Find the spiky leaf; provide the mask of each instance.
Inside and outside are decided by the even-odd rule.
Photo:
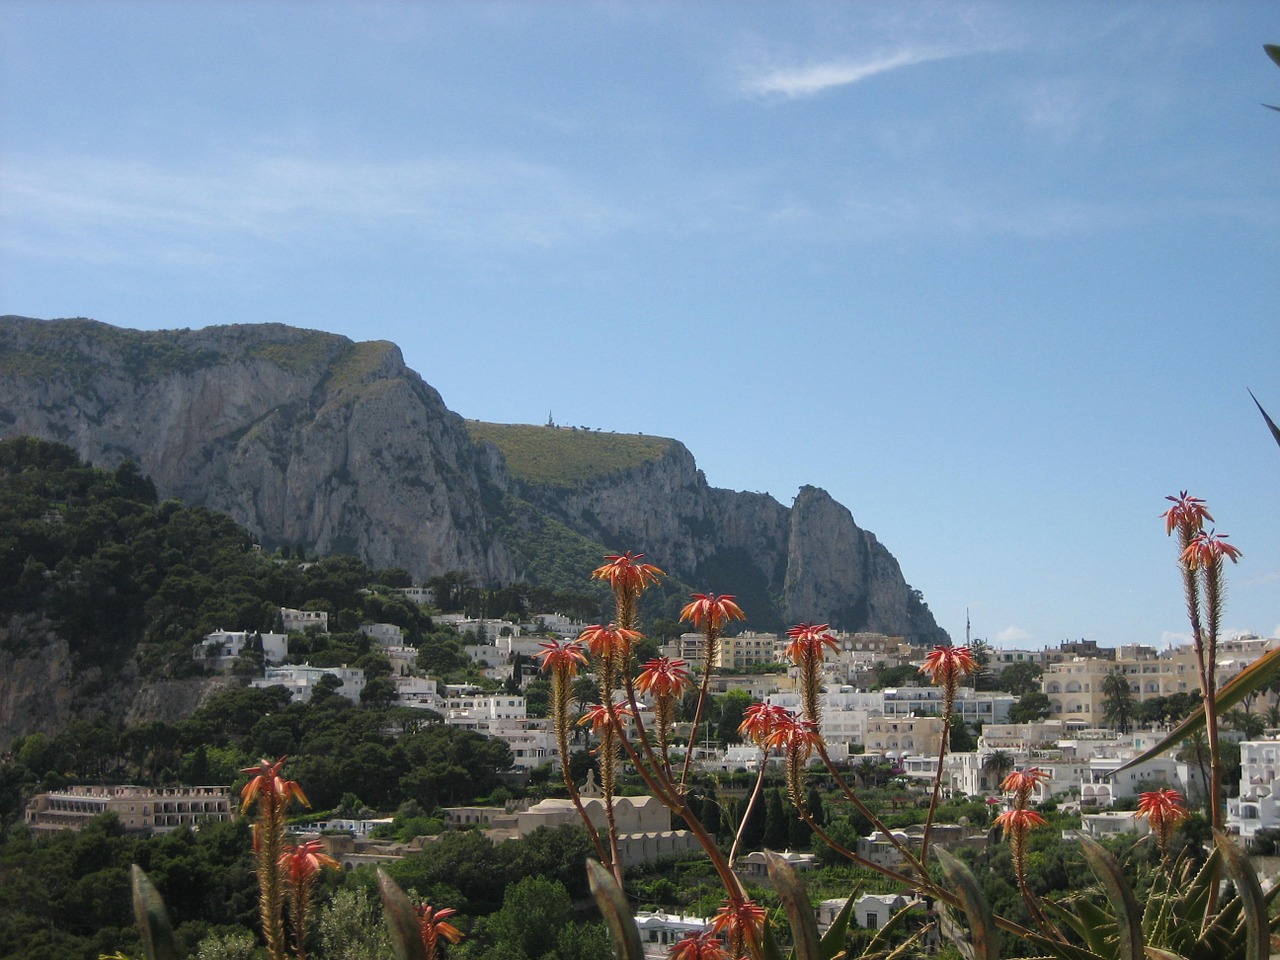
[[[862,885],[859,881],[854,887],[842,908],[827,931],[822,937],[822,950],[824,960],[833,960],[843,951],[847,937],[848,925],[853,914],[854,902],[861,890]]]
[[[638,930],[625,895],[611,872],[594,859],[588,859],[587,866],[590,888],[609,929],[617,960],[644,960],[643,949]]]
[[[131,887],[134,916],[142,941],[143,950],[148,960],[177,960],[178,955],[171,923],[161,895],[140,867],[136,864],[131,864]]]
[[[823,960],[822,947],[812,906],[807,893],[794,868],[782,857],[772,851],[765,850],[765,856],[768,873],[775,891],[782,903],[789,919],[795,944],[794,953],[796,960]]]
[[[1116,917],[1117,945],[1117,957],[1121,960],[1143,960],[1142,950],[1143,940],[1141,924],[1141,912],[1133,892],[1118,862],[1113,855],[1098,843],[1090,838],[1082,836],[1080,840],[1083,852],[1090,865],[1101,881]]]
[[[1254,396],[1249,390],[1251,396],[1268,427],[1277,444],[1280,444],[1280,427],[1273,421]],[[1280,47],[1268,45],[1269,52],[1273,51],[1280,50]],[[1272,107],[1270,108],[1280,110],[1280,107]]]
[[[999,952],[997,933],[989,903],[968,867],[942,847],[935,847],[934,852],[949,883],[959,899],[969,923],[972,950],[975,960],[998,960]]]
[[[1267,910],[1261,886],[1256,872],[1240,849],[1222,831],[1214,830],[1215,845],[1222,854],[1228,873],[1235,884],[1243,912],[1247,936],[1247,947],[1246,960],[1268,960],[1270,947]]]
[[[385,922],[390,933],[393,947],[399,960],[426,960],[426,948],[422,941],[417,912],[414,905],[400,887],[381,867],[377,872]]]

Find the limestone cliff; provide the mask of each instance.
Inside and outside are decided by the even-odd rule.
[[[516,573],[504,549],[488,536],[485,500],[494,501],[493,471],[482,466],[460,418],[446,409],[438,394],[405,366],[398,348],[387,342],[354,343],[341,337],[277,325],[215,327],[198,331],[134,332],[84,320],[46,322],[7,317],[0,320],[0,418],[5,436],[33,435],[65,442],[94,464],[109,465],[130,457],[152,477],[160,494],[223,511],[257,534],[266,546],[304,545],[308,551],[354,553],[374,567],[402,566],[421,577],[447,569],[469,569],[487,580],[510,580]]]
[[[0,434],[40,436],[70,444],[84,458],[105,467],[130,457],[152,478],[160,495],[225,511],[269,546],[302,544],[310,553],[351,552],[375,567],[402,566],[420,579],[452,569],[469,571],[488,582],[538,581],[543,559],[514,533],[554,522],[582,543],[646,552],[688,585],[750,599],[754,628],[773,628],[803,619],[906,635],[923,644],[946,639],[888,551],[823,490],[805,486],[791,508],[766,495],[712,488],[679,442],[533,427],[465,424],[403,360],[396,346],[274,325],[216,327],[198,331],[131,332],[86,320],[45,321],[0,317]],[[595,470],[568,469],[577,449]]]

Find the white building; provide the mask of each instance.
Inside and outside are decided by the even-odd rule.
[[[445,706],[438,693],[437,681],[431,677],[397,676],[394,679],[397,695],[397,703],[402,706],[434,710],[443,713]]]
[[[389,623],[371,623],[359,625],[359,632],[384,647],[401,646],[403,642],[403,629],[397,625]]]
[[[319,610],[303,610],[281,607],[279,611],[285,633],[304,632],[308,629],[315,629],[323,633],[328,633],[328,612]]]
[[[646,960],[666,960],[673,945],[687,937],[699,935],[709,928],[709,921],[700,918],[654,912],[642,911],[635,915],[635,923],[640,933],[640,937]]]
[[[193,646],[192,659],[223,671],[230,670],[235,660],[260,639],[265,664],[279,664],[288,657],[288,634],[262,633],[243,631],[232,632],[219,629],[205,636],[201,642]]]
[[[1228,799],[1227,823],[1228,829],[1246,838],[1252,838],[1259,830],[1280,828],[1280,799],[1275,794],[1276,771],[1280,769],[1280,740],[1241,741],[1241,775],[1238,799]]]
[[[960,687],[957,692],[954,708],[957,715],[969,724],[1007,723],[1010,708],[1017,702],[1017,698],[1007,693],[999,692],[979,692],[970,687]],[[944,691],[938,685],[887,688],[883,690],[885,716],[919,715],[941,716],[943,704]]]
[[[430,588],[423,586],[413,586],[415,587],[397,588],[397,592],[404,596],[408,599],[422,606],[431,606],[434,602],[433,594]]]
[[[267,668],[264,678],[252,680],[250,685],[256,688],[264,688],[280,685],[289,690],[295,702],[309,702],[318,684],[327,676],[336,677],[341,683],[335,692],[356,704],[360,704],[360,697],[365,685],[364,671],[360,668],[338,667],[316,667],[304,665]]]

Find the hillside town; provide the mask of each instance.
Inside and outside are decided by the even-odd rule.
[[[1079,815],[1079,832],[1088,837],[1146,836],[1151,825],[1134,813],[1138,794],[1168,787],[1194,799],[1205,795],[1205,771],[1194,751],[1171,751],[1126,768],[1195,705],[1195,660],[1190,648],[1128,645],[1110,649],[1082,639],[1036,650],[971,645],[980,654],[979,674],[957,690],[953,713],[962,722],[940,769],[943,797],[981,799],[1000,810],[1008,807],[1000,783],[1013,770],[1033,767],[1044,772],[1033,799]],[[576,640],[586,625],[552,612],[518,622],[431,611],[434,625],[455,631],[485,683],[448,683],[419,668],[419,652],[393,623],[362,623],[358,629],[390,663],[391,702],[448,725],[499,740],[510,749],[512,783],[560,763],[550,719],[531,710],[525,691],[539,676],[537,656],[550,642]],[[938,772],[943,691],[919,674],[927,650],[884,634],[835,632],[823,664],[822,733],[833,760],[905,788],[929,786]],[[192,648],[192,661],[210,674],[237,677],[254,689],[283,688],[294,702],[306,703],[321,690],[360,705],[368,682],[361,667],[307,665],[289,652],[307,637],[329,632],[326,611],[279,608],[279,632],[213,631]],[[237,816],[229,784],[155,787],[75,786],[39,793],[27,804],[25,823],[36,834],[74,828],[103,813],[115,813],[126,831],[157,834]],[[710,669],[711,693],[800,711],[796,666],[785,666],[785,635],[748,631],[725,637],[708,665],[701,633],[684,633],[660,647],[661,655],[682,660],[699,673]],[[1280,829],[1280,800],[1271,793],[1280,759],[1280,706],[1265,697],[1251,699],[1228,732],[1240,749],[1239,783],[1229,785],[1228,830],[1248,843],[1262,831]],[[395,861],[424,850],[437,837],[388,838],[394,817],[366,811],[294,825],[299,836],[314,836],[344,868]],[[631,867],[697,854],[699,847],[688,830],[674,829],[665,807],[650,795],[619,800],[616,829],[622,862]],[[540,828],[576,825],[579,814],[567,798],[442,808],[445,829],[478,829],[497,842],[525,837]],[[693,768],[711,775],[756,774],[762,763],[780,765],[783,758],[725,737],[723,727],[691,747]],[[1280,643],[1280,639],[1241,635],[1220,641],[1218,680],[1224,684]],[[645,944],[658,952],[707,921],[656,911],[636,915]],[[901,866],[901,842],[919,842],[918,828],[908,827],[890,836],[874,832],[857,840],[857,854],[886,868]],[[854,924],[870,930],[899,909],[929,906],[898,894],[867,893],[855,903]],[[936,841],[952,847],[987,843],[986,827],[938,823]],[[603,829],[605,812],[590,769],[580,794],[593,821]],[[754,881],[765,876],[762,851],[742,856],[735,868]],[[427,587],[407,587],[400,594],[427,607],[434,601]],[[814,853],[787,852],[795,869],[814,867]],[[829,924],[844,901],[820,906]]]

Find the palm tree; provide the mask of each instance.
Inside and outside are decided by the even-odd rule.
[[[995,750],[983,756],[981,768],[983,774],[991,774],[993,785],[987,789],[995,790],[1007,775],[1012,772],[1016,765],[1014,757],[1010,752],[1003,750]]]
[[[1108,674],[1101,685],[1104,696],[1103,709],[1103,720],[1122,734],[1128,734],[1135,712],[1135,702],[1128,682],[1121,671],[1117,669]]]

